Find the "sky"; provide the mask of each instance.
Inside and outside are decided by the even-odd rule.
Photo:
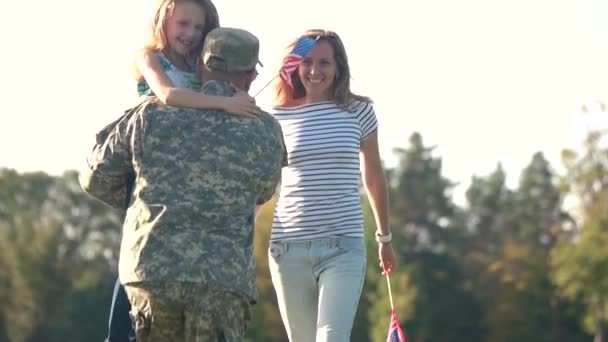
[[[408,147],[408,137],[414,132],[421,132],[425,145],[436,146],[435,156],[443,158],[443,175],[460,185],[456,188],[461,197],[473,175],[484,176],[492,172],[499,162],[506,171],[508,184],[514,187],[522,170],[537,150],[543,152],[557,171],[561,170],[560,151],[565,148],[579,148],[586,129],[608,128],[608,113],[599,113],[598,101],[608,101],[608,0],[428,0],[424,1],[290,0],[215,0],[222,26],[245,28],[260,39],[260,56],[265,65],[252,89],[252,95],[276,75],[284,46],[306,29],[321,28],[337,31],[344,42],[350,62],[353,92],[372,97],[379,122],[380,153],[387,167],[395,167],[397,160],[392,149]],[[135,99],[135,84],[130,75],[131,54],[140,47],[143,30],[151,12],[148,0],[60,1],[33,0],[10,2],[3,6],[3,19],[0,24],[4,46],[0,61],[5,74],[0,84],[3,104],[0,110],[0,167],[60,174],[65,170],[81,168],[94,142],[94,133],[119,116]],[[269,87],[256,96],[258,106],[270,108],[271,96]],[[581,107],[591,108],[588,114],[582,115]]]

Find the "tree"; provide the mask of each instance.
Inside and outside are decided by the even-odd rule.
[[[504,283],[511,281],[499,265],[505,241],[512,232],[513,193],[506,186],[506,174],[499,163],[496,170],[486,177],[473,176],[471,184],[466,193],[466,197],[469,206],[465,213],[463,261],[466,276],[471,282],[471,286],[478,301],[483,304],[483,321],[484,340],[499,341],[505,341],[509,337],[508,329],[514,324],[503,319],[503,316],[513,317],[516,311],[513,301],[506,298]]]
[[[442,175],[442,160],[433,156],[433,147],[424,146],[420,133],[414,133],[409,140],[409,147],[394,149],[400,158],[397,170],[392,170],[390,179],[391,189],[391,221],[395,242],[395,250],[401,263],[393,278],[395,304],[410,341],[472,341],[481,340],[479,325],[480,317],[479,306],[466,286],[456,248],[459,242],[461,229],[456,228],[460,223],[456,206],[451,202],[451,194],[454,184]],[[373,312],[385,312],[382,317],[388,317],[385,282],[378,282],[376,307],[372,308]],[[371,340],[380,340],[387,337],[387,320],[372,327]]]
[[[567,172],[564,183],[566,190],[576,198],[577,208],[575,215],[580,228],[572,238],[561,238],[552,254],[555,270],[553,278],[561,293],[568,298],[576,299],[581,298],[586,304],[586,311],[585,326],[587,330],[594,333],[594,342],[605,342],[607,338],[607,319],[606,308],[608,297],[608,224],[608,149],[601,147],[602,133],[593,131],[588,134],[582,156],[571,150],[562,151],[562,156]]]
[[[0,294],[2,315],[6,334],[11,341],[67,341],[71,335],[74,341],[101,339],[105,331],[107,312],[99,309],[100,305],[109,306],[109,297],[115,277],[115,258],[110,257],[119,249],[113,242],[117,242],[119,215],[108,208],[84,194],[80,189],[74,172],[67,172],[61,177],[52,177],[42,173],[36,173],[20,175],[14,171],[2,169],[0,175],[0,264],[4,266],[0,278]],[[102,284],[108,285],[106,293],[100,291]],[[87,298],[88,302],[80,299]]]
[[[510,340],[559,341],[572,341],[581,340],[586,337],[578,327],[567,323],[574,318],[569,313],[576,310],[577,304],[561,298],[551,280],[552,266],[550,260],[550,253],[560,238],[569,238],[572,232],[564,228],[571,219],[569,215],[562,210],[564,197],[558,188],[557,175],[553,172],[549,163],[541,152],[534,154],[530,163],[522,172],[518,188],[514,194],[514,233],[503,249],[512,253],[504,253],[502,260],[503,272],[509,273],[512,291],[516,291],[518,306],[516,316],[525,317],[525,321],[518,323],[515,329],[510,329],[511,335]]]

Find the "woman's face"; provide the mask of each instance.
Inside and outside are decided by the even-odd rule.
[[[298,70],[298,74],[306,92],[306,98],[315,101],[322,101],[329,100],[329,93],[332,85],[336,77],[337,67],[332,46],[326,40],[319,40],[313,47],[302,61]]]

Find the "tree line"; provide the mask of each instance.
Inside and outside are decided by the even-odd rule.
[[[452,199],[455,183],[442,174],[442,161],[417,133],[411,135],[405,147],[394,150],[399,159],[398,166],[386,170],[390,194],[390,219],[399,266],[391,276],[392,293],[398,317],[410,342],[445,341],[537,342],[574,341],[606,342],[608,286],[608,149],[602,146],[602,133],[590,132],[581,151],[563,150],[562,157],[565,172],[559,175],[541,153],[533,154],[528,165],[520,172],[518,186],[513,190],[506,186],[507,175],[500,164],[489,175],[473,176],[466,192],[466,206],[456,205]],[[20,173],[11,169],[0,169],[0,341],[101,341],[105,337],[113,284],[116,278],[122,214],[83,194],[78,184],[76,171],[66,171],[61,177],[40,173]],[[366,199],[362,197],[368,249],[367,275],[354,325],[352,341],[385,341],[388,329],[390,308],[386,280],[378,270],[372,213]],[[267,249],[272,217],[272,202],[264,207],[256,223],[255,246],[259,299],[247,332],[247,341],[287,341],[267,266]]]

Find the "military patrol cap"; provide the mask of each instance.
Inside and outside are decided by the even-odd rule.
[[[251,33],[245,30],[234,28],[223,27],[217,28],[209,32],[205,40],[202,53],[203,61],[207,67],[216,70],[230,72],[248,71],[254,69],[257,63],[263,66],[259,59],[259,41],[257,37]]]

